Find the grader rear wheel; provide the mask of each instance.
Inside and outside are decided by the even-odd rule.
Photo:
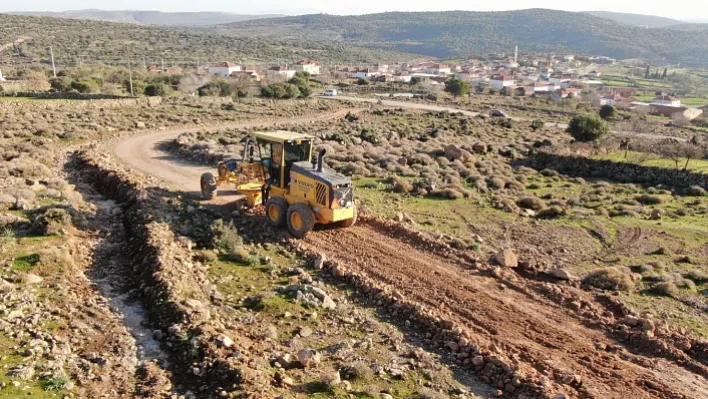
[[[206,200],[211,200],[215,197],[217,190],[218,186],[216,181],[214,177],[211,173],[204,173],[201,177],[200,182],[202,198]]]
[[[314,227],[315,222],[313,212],[306,204],[298,203],[299,204],[294,204],[288,209],[287,218],[288,230],[295,238],[304,238]]]

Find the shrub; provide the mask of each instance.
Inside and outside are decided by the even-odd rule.
[[[704,188],[700,186],[694,185],[695,186],[691,186],[688,190],[688,195],[695,196],[705,196],[707,192]]]
[[[597,115],[587,114],[589,115],[581,115],[573,117],[570,122],[567,131],[575,140],[582,142],[586,142],[598,140],[609,133],[609,125]]]
[[[366,85],[370,85],[371,83],[372,82],[368,79],[364,78],[359,78],[357,81],[357,85],[363,86]]]
[[[660,204],[664,202],[662,198],[660,197],[647,194],[635,197],[635,199],[639,202],[644,205],[656,205]]]
[[[565,214],[564,209],[559,206],[553,206],[541,210],[536,214],[537,218],[544,219],[552,219],[560,217]]]
[[[535,131],[544,127],[544,123],[542,120],[536,119],[532,121],[530,126],[533,131]]]
[[[678,296],[680,294],[680,290],[674,282],[662,282],[657,284],[652,287],[652,292],[656,293],[656,294],[665,296],[674,297]]]
[[[343,367],[340,371],[341,375],[343,379],[352,380],[370,380],[373,376],[373,370],[367,364],[362,361],[357,361]]]
[[[240,247],[243,243],[242,239],[232,227],[225,225],[223,219],[218,219],[213,222],[210,228],[212,246],[218,249],[224,253],[231,253]]]
[[[41,234],[46,236],[51,235],[62,235],[67,234],[72,220],[70,213],[66,210],[61,208],[49,208],[35,219],[35,229]]]
[[[699,270],[692,270],[686,274],[687,278],[689,278],[695,282],[701,283],[708,282],[708,275],[705,271]]]
[[[146,86],[143,92],[145,96],[164,96],[167,92],[168,91],[166,85],[162,83],[153,83],[155,84],[150,84]]]
[[[587,285],[604,290],[623,291],[634,291],[635,285],[631,277],[628,272],[622,269],[614,268],[611,267],[602,269],[596,270],[586,275],[582,282]]]
[[[456,189],[452,188],[443,188],[445,189],[435,190],[429,193],[430,196],[442,198],[453,199],[459,199],[464,197],[464,194]]]
[[[524,197],[516,201],[516,205],[524,209],[530,209],[536,211],[543,209],[545,206],[544,202],[540,199],[536,197]]]
[[[617,118],[618,114],[618,111],[616,107],[612,105],[607,104],[607,105],[602,106],[599,112],[599,116],[604,120],[613,119]]]
[[[400,177],[395,176],[394,175],[393,180],[392,190],[397,193],[410,193],[413,189],[413,188],[412,184],[408,181],[400,178]]]

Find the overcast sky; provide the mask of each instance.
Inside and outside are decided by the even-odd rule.
[[[260,0],[256,2],[233,0],[213,0],[209,2],[199,2],[192,0],[124,0],[116,2],[97,2],[93,0],[28,0],[16,2],[8,1],[0,1],[0,11],[58,11],[97,8],[119,10],[196,11],[218,11],[248,14],[273,13],[298,14],[322,12],[334,14],[357,14],[390,11],[432,11],[455,10],[490,11],[530,8],[547,8],[574,11],[601,10],[656,15],[685,20],[708,19],[708,2],[704,0],[675,0],[668,2],[664,0],[598,0],[591,2],[578,2],[566,0],[500,0],[483,2],[472,0],[360,0],[350,1],[316,0],[299,1],[285,0]]]

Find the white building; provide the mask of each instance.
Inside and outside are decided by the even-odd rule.
[[[286,66],[276,66],[269,68],[266,72],[266,76],[273,77],[283,76],[286,79],[290,79],[296,74],[295,70]]]
[[[239,65],[228,62],[223,62],[213,66],[208,67],[208,72],[213,75],[221,77],[230,77],[233,72],[238,72],[242,70],[241,66]]]
[[[0,81],[4,81],[7,80],[3,77],[2,72],[0,69]]]
[[[505,87],[511,86],[515,85],[515,80],[513,76],[504,74],[496,74],[491,76],[490,82],[491,87],[497,90],[501,90]]]
[[[674,107],[681,107],[681,102],[680,98],[674,97],[667,95],[664,94],[659,96],[652,100],[651,104],[656,105],[662,105]]]
[[[437,75],[450,74],[451,72],[451,68],[449,65],[441,64],[434,64],[425,68],[425,72],[429,74]]]
[[[308,73],[311,75],[320,75],[320,66],[312,60],[302,60],[295,64],[294,68],[298,72]]]

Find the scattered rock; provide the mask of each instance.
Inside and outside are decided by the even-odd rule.
[[[629,326],[632,327],[638,326],[639,320],[637,317],[631,315],[628,315],[624,317],[624,323]]]
[[[21,380],[25,381],[29,380],[34,376],[35,372],[34,368],[31,366],[16,366],[10,370],[7,374],[8,376],[13,377],[19,378]],[[13,384],[14,386],[14,381]]]
[[[306,368],[315,366],[319,364],[321,360],[320,355],[317,351],[309,349],[301,349],[297,354],[297,358],[301,365]]]
[[[225,335],[221,334],[223,335],[218,335],[215,339],[216,344],[221,347],[228,348],[232,347],[234,344],[233,340],[229,337]]]
[[[562,280],[570,280],[574,279],[574,277],[571,273],[564,269],[560,268],[556,268],[551,271],[551,274],[555,277]]]
[[[500,266],[513,268],[518,267],[518,258],[516,254],[510,249],[505,249],[497,254],[495,257],[495,260]]]
[[[314,268],[317,270],[322,270],[324,267],[325,263],[327,260],[325,255],[321,254],[315,260],[314,264]]]
[[[312,329],[306,326],[301,326],[298,333],[301,337],[307,337],[311,336],[313,332]]]
[[[322,308],[327,309],[334,309],[336,308],[336,304],[329,296],[325,296],[325,297],[322,302]]]
[[[31,273],[27,273],[29,274],[26,274],[23,280],[26,284],[40,284],[43,280],[43,278],[37,275]]]
[[[483,356],[476,356],[472,358],[472,364],[475,366],[481,366],[484,364],[484,360]]]
[[[135,121],[134,126],[138,129],[145,129],[146,127],[145,123],[141,121]]]

